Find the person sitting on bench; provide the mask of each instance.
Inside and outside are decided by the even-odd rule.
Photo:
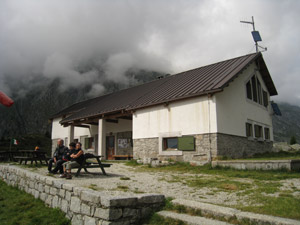
[[[63,165],[64,174],[62,174],[61,173],[60,178],[72,179],[71,170],[72,168],[77,167],[78,167],[83,163],[84,159],[84,153],[80,146],[82,146],[80,142],[79,141],[76,145],[76,149],[70,152],[70,156],[71,160],[67,162],[66,161]]]
[[[62,160],[63,155],[68,151],[68,148],[64,146],[64,141],[62,139],[58,139],[57,143],[57,147],[54,153],[53,158],[49,160],[48,169],[49,173],[56,174],[58,171],[59,170],[62,175],[63,173],[63,167],[62,165],[65,161]],[[52,171],[52,165],[53,161],[55,163],[55,167]]]

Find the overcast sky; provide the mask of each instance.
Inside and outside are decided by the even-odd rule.
[[[33,87],[41,82],[59,77],[62,81],[62,89],[72,86],[76,87],[82,84],[92,84],[91,94],[100,94],[103,90],[101,83],[104,79],[127,83],[124,73],[130,68],[153,70],[171,74],[198,67],[223,60],[255,52],[255,47],[251,36],[252,26],[247,24],[241,24],[240,20],[252,21],[250,16],[254,16],[256,29],[260,31],[263,41],[259,44],[269,49],[263,55],[279,94],[274,100],[300,105],[300,46],[299,42],[300,30],[300,1],[296,0],[251,0],[246,1],[236,0],[130,0],[124,1],[109,0],[0,0],[0,90],[12,95],[12,90],[18,90],[19,94],[25,94],[28,87]],[[105,75],[99,79],[99,67]]]

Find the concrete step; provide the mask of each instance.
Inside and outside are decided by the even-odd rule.
[[[189,200],[179,199],[175,199],[171,201],[175,205],[180,205],[196,210],[201,211],[201,216],[207,216],[215,218],[221,218],[227,221],[234,220],[246,222],[252,224],[284,225],[300,225],[300,221],[298,220],[289,219],[285,218],[266,215],[248,212],[244,212],[233,208],[219,206],[207,203],[198,202]]]
[[[189,225],[228,225],[228,223],[215,220],[202,217],[198,216],[193,216],[185,214],[178,213],[169,211],[161,211],[157,213],[157,214],[165,218],[170,218],[175,220],[179,220]]]

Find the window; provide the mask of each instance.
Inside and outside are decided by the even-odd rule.
[[[177,150],[178,144],[178,138],[176,137],[172,137],[174,138],[164,138],[163,141],[163,150]]]
[[[258,103],[262,105],[262,95],[261,90],[262,92],[261,87],[261,85],[258,79],[257,80],[257,85],[258,99]]]
[[[251,83],[249,80],[246,85],[247,93],[247,98],[252,100],[252,94]]]
[[[263,103],[266,108],[268,105],[268,96],[267,92],[263,90]]]
[[[257,91],[256,80],[256,76],[253,76],[251,79],[253,91],[253,99],[256,103],[257,101]]]
[[[255,125],[254,126],[255,134],[255,138],[263,138],[262,127],[263,126]]]
[[[249,137],[253,137],[253,133],[252,124],[250,123],[246,123],[246,136]]]
[[[194,151],[195,149],[195,144],[194,137],[192,136],[185,136],[181,137],[176,137],[164,138],[163,141],[163,150],[173,150],[190,151]]]
[[[263,89],[261,84],[259,80],[256,76],[257,75],[253,75],[250,80],[246,83],[246,90],[247,98],[254,101],[255,102],[266,107],[268,106],[268,93],[264,90]]]
[[[270,129],[266,127],[264,128],[265,140],[270,140]]]
[[[93,149],[94,147],[93,146],[94,138],[92,137],[88,137],[90,138],[85,138],[85,142],[84,143],[85,149]]]

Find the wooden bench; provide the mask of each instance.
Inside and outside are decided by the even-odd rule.
[[[107,175],[105,171],[104,167],[109,167],[113,164],[102,163],[100,159],[103,156],[99,156],[90,154],[85,154],[85,157],[83,162],[79,167],[75,167],[73,168],[78,168],[76,173],[75,175],[76,177],[79,176],[81,170],[84,169],[86,173],[94,174],[86,170],[89,168],[100,168],[103,174],[106,175]],[[95,163],[87,162],[86,160],[88,159],[96,159],[97,162]]]
[[[131,155],[113,155],[112,157],[116,160],[120,159],[124,159],[127,160],[125,159],[129,160],[133,158],[133,156]]]

